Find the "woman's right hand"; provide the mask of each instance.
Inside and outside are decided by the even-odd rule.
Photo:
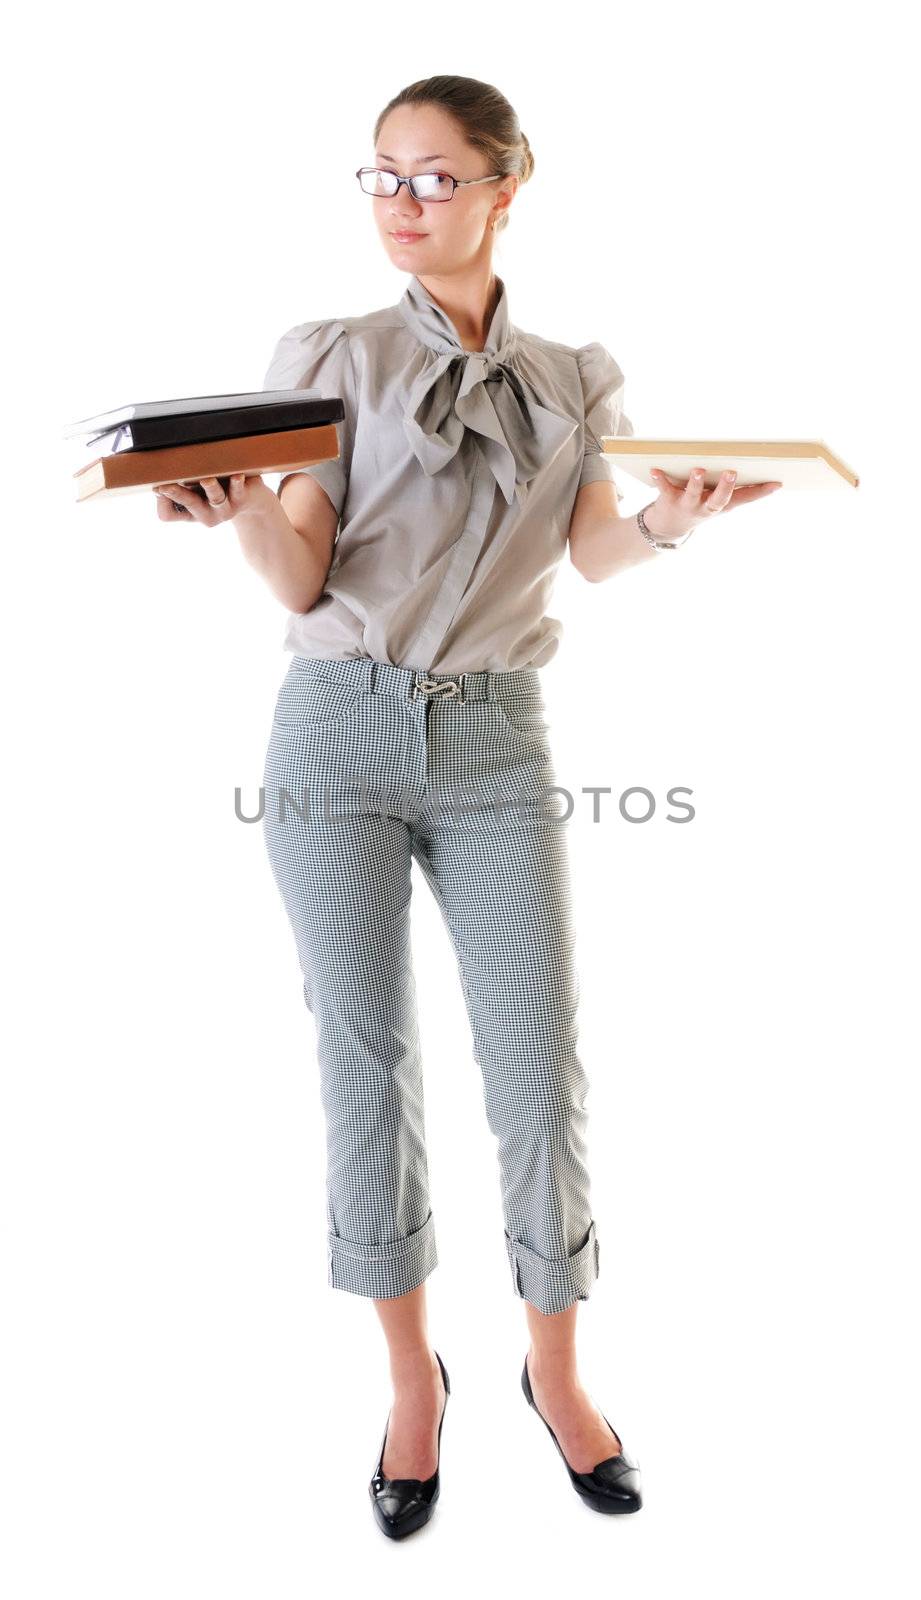
[[[266,511],[278,498],[258,474],[233,474],[226,480],[227,490],[216,476],[207,477],[192,485],[167,482],[152,486],[157,498],[159,520],[194,520],[206,526],[212,526],[231,520],[239,514]]]

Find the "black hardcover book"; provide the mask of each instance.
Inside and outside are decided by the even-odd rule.
[[[344,419],[343,401],[335,397],[321,397],[316,390],[285,390],[226,395],[183,397],[171,400],[130,404],[68,426],[64,438],[87,436],[87,447],[108,454],[130,450],[151,449],[336,423]]]

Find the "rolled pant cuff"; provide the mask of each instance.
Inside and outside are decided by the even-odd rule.
[[[417,1230],[402,1239],[378,1244],[361,1244],[346,1240],[332,1233],[328,1233],[328,1283],[330,1287],[376,1298],[391,1298],[410,1292],[421,1284],[438,1263],[433,1216],[430,1212],[424,1224]]]
[[[512,1240],[506,1230],[504,1236],[515,1292],[545,1314],[554,1314],[567,1309],[577,1299],[586,1300],[598,1275],[599,1255],[595,1222],[592,1220],[585,1242],[572,1256],[561,1258],[546,1258],[519,1241]]]

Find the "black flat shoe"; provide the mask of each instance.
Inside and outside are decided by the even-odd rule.
[[[444,1383],[445,1395],[438,1432],[438,1461],[435,1472],[426,1481],[415,1478],[387,1478],[383,1473],[383,1461],[389,1424],[389,1414],[376,1470],[368,1486],[376,1519],[383,1532],[390,1538],[402,1538],[416,1531],[430,1519],[440,1492],[439,1470],[441,1433],[450,1385],[448,1374],[439,1354],[435,1351]]]
[[[575,1472],[567,1460],[553,1430],[537,1408],[530,1383],[526,1355],[521,1377],[522,1387],[529,1404],[541,1418],[550,1433],[563,1460],[573,1486],[578,1494],[595,1510],[605,1513],[624,1513],[638,1511],[643,1504],[638,1462],[623,1449],[622,1442],[606,1417],[604,1418],[621,1445],[620,1453],[604,1459],[588,1472]]]

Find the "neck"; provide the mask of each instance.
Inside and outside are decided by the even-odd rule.
[[[489,327],[499,299],[499,281],[490,264],[476,265],[463,272],[450,275],[428,275],[418,280],[452,321],[463,348],[469,351],[480,351],[484,348]]]

